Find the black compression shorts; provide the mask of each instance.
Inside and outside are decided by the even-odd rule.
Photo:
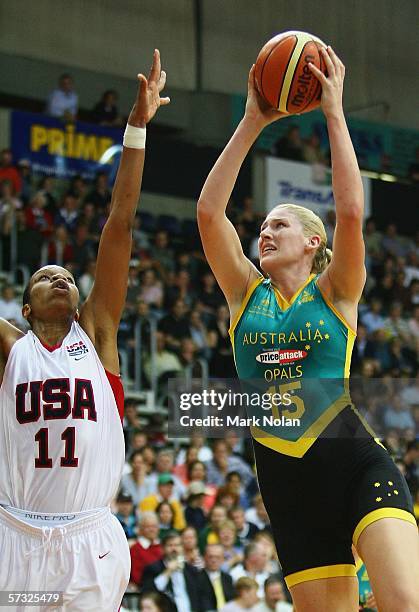
[[[386,450],[364,430],[365,435],[359,435],[360,420],[348,406],[339,417],[340,424],[346,425],[333,432],[333,423],[312,446],[302,458],[296,458],[279,453],[253,440],[260,490],[269,516],[279,558],[288,587],[313,579],[341,576],[355,576],[355,564],[351,549],[352,542],[356,544],[361,533],[370,524],[381,518],[392,517],[406,520],[415,524],[412,501],[406,482]],[[358,434],[354,437],[351,427],[355,422]]]

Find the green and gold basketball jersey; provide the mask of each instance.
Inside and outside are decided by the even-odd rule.
[[[348,325],[340,314],[322,293],[317,284],[318,276],[312,274],[288,303],[268,279],[259,278],[251,286],[230,328],[230,333],[238,376],[247,381],[263,381],[267,393],[285,395],[291,403],[271,406],[271,414],[283,423],[292,422],[292,426],[276,426],[272,418],[260,418],[268,414],[257,405],[247,409],[259,424],[251,427],[252,436],[261,443],[279,452],[301,458],[321,433],[344,407],[351,403],[347,387],[352,349],[356,334]]]

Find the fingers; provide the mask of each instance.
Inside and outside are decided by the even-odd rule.
[[[310,61],[309,66],[310,70],[311,70],[315,77],[319,80],[322,85],[327,82],[327,78],[323,72],[312,63]]]
[[[326,65],[327,71],[329,77],[333,77],[336,73],[335,65],[331,58],[330,53],[331,47],[325,48],[321,47],[320,52]]]
[[[158,49],[154,50],[153,58],[153,62],[149,75],[149,81],[159,82],[161,71],[161,66],[160,53]]]
[[[166,81],[166,72],[163,70],[162,69],[160,76],[160,78],[158,82],[158,91],[161,92],[165,85]]]
[[[139,83],[139,95],[143,94],[146,92],[148,83],[146,77],[142,74],[141,73],[137,75],[137,76]]]

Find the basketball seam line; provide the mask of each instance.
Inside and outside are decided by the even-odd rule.
[[[295,72],[292,77],[290,85],[286,102],[285,106],[288,112],[288,104],[289,102],[292,89],[293,79],[294,81]],[[302,48],[301,49],[300,54],[295,64],[295,71],[296,71],[297,68],[301,59],[304,50],[309,41],[306,41]]]
[[[279,89],[278,97],[277,101],[276,108],[279,109],[281,95],[283,83],[288,69],[289,64],[293,56],[296,47],[298,43],[298,36],[294,34],[295,38],[295,42],[293,47],[289,55],[288,61],[283,72],[283,74],[281,82]],[[286,105],[286,109],[287,111],[287,107]]]

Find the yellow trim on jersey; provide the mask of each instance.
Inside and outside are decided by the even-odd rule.
[[[356,547],[360,536],[366,527],[373,523],[384,518],[394,518],[406,521],[416,526],[417,525],[415,517],[408,511],[396,508],[387,507],[377,509],[369,513],[362,518],[354,530],[353,538],[353,543]]]
[[[294,74],[295,69],[301,55],[303,49],[306,43],[312,40],[311,35],[302,32],[298,32],[296,45],[292,54],[287,68],[282,87],[278,108],[281,112],[288,113],[286,106],[289,92]]]
[[[262,276],[260,276],[251,284],[243,300],[239,309],[233,319],[230,325],[229,332],[230,337],[233,345],[233,351],[234,349],[234,331],[253,293],[257,286],[262,283],[266,279]]]
[[[345,326],[354,336],[356,336],[356,332],[348,323],[345,318],[336,308],[317,283],[317,286],[324,300],[329,307],[332,311]]]
[[[352,330],[352,329],[348,327],[348,335],[346,347],[345,361],[344,370],[344,378],[349,380],[350,372],[351,360],[354,343],[356,338],[356,334]]]
[[[329,407],[304,433],[301,438],[295,441],[285,440],[281,438],[277,438],[255,426],[250,427],[252,435],[259,443],[273,450],[293,457],[300,458],[307,452],[317,439],[319,435],[332,421],[350,402],[349,398],[345,402],[346,393],[329,406]]]
[[[284,577],[288,588],[290,588],[301,583],[314,580],[341,577],[356,577],[356,572],[355,565],[351,564],[338,564],[334,565],[324,566],[303,570]]]
[[[364,563],[361,557],[358,557],[355,562],[355,566],[356,572],[358,572]]]
[[[309,284],[316,275],[315,274],[311,274],[304,283],[294,294],[289,301],[284,298],[280,292],[278,288],[277,288],[271,283],[278,305],[282,311],[286,311],[296,300],[305,287]]]

